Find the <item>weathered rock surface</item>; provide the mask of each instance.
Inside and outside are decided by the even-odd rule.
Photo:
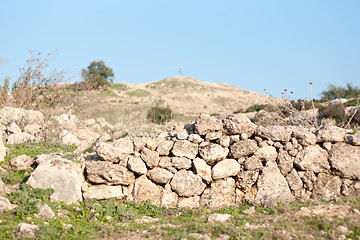
[[[238,141],[231,145],[230,148],[230,152],[232,157],[237,159],[239,158],[248,156],[254,153],[258,148],[257,142],[254,140],[247,139],[245,140]]]
[[[220,161],[226,158],[229,152],[228,148],[225,148],[219,145],[214,143],[210,143],[210,144],[206,146],[199,149],[200,156],[204,159],[206,163],[210,165],[214,165],[215,163]]]
[[[245,160],[243,164],[245,170],[251,170],[249,171],[257,170],[261,170],[263,166],[261,161],[259,157],[255,156],[251,156],[253,157],[250,157],[246,159]]]
[[[278,157],[277,156],[277,161],[278,167],[281,173],[285,176],[290,172],[292,171],[293,167],[294,158],[288,154],[289,153],[283,150],[279,150]]]
[[[55,216],[55,215],[51,208],[46,204],[43,204],[39,206],[38,205],[39,213],[35,214],[35,217],[41,219],[45,219],[43,220],[54,218]]]
[[[148,200],[150,200],[151,204],[155,205],[156,206],[160,206],[161,192],[162,194],[163,188],[159,186],[150,180],[144,175],[143,175],[137,179],[136,180],[132,187],[131,191],[131,195],[129,196],[129,200],[134,202],[138,204],[142,204],[144,202]]]
[[[196,132],[200,135],[204,135],[210,132],[214,132],[217,131],[222,130],[222,125],[221,121],[214,117],[207,114],[202,114],[196,119],[195,124]]]
[[[200,203],[200,198],[199,196],[195,196],[193,197],[180,197],[178,201],[177,207],[180,208],[185,208],[189,209],[198,208],[200,207],[199,201]]]
[[[95,185],[84,189],[84,193],[83,195],[85,199],[94,199],[99,200],[113,198],[121,199],[125,197],[125,195],[123,193],[122,186],[115,186],[99,185]]]
[[[2,213],[6,211],[7,210],[11,209],[11,205],[12,205],[10,201],[7,198],[0,196],[0,213]]]
[[[151,150],[145,147],[141,150],[141,158],[146,164],[149,168],[153,168],[157,166],[158,166],[159,162],[159,153]]]
[[[287,127],[281,126],[269,126],[267,127],[258,127],[256,134],[258,136],[262,138],[268,139],[273,141],[286,142],[290,140],[291,138],[292,131]]]
[[[80,145],[80,140],[72,133],[67,130],[63,130],[60,134],[59,137],[61,142],[66,145],[78,145],[76,146]]]
[[[181,169],[187,169],[191,168],[192,164],[192,162],[191,160],[184,157],[172,157],[171,160],[171,165],[172,167],[180,170]]]
[[[257,183],[258,191],[255,198],[255,203],[267,206],[272,206],[278,203],[282,203],[291,201],[295,200],[289,188],[288,184],[286,180],[277,167],[274,162],[269,162],[262,170],[262,172],[260,176]]]
[[[313,146],[309,146],[305,147],[302,151],[300,151],[294,162],[295,166],[296,166],[300,169],[305,171],[308,170],[316,172],[325,172],[329,170],[330,169],[330,165],[328,161],[328,155],[327,151],[321,148],[320,146],[316,145],[311,145]]]
[[[340,178],[341,177],[331,175],[326,173],[319,173],[318,177],[314,184],[314,188],[311,197],[316,200],[323,200],[327,201],[334,200],[340,197],[341,193],[340,194],[342,182]]]
[[[178,172],[174,175],[174,176],[170,183],[172,190],[176,192],[179,196],[184,197],[188,197],[200,195],[204,190],[206,186],[202,181],[201,177],[198,175],[193,174],[191,171],[182,170]]]
[[[59,156],[47,155],[40,155],[36,160],[38,164],[37,168],[31,174],[27,182],[32,188],[39,188],[43,189],[54,188],[54,193],[50,196],[50,200],[55,201],[63,201],[68,204],[70,204],[82,199],[81,184],[82,186],[83,176],[82,171],[80,165],[73,162],[65,159]]]
[[[212,169],[212,178],[215,179],[225,178],[230,176],[234,176],[238,174],[240,171],[240,165],[236,160],[232,159],[226,159],[217,163]]]
[[[210,188],[205,189],[201,197],[200,202],[200,206],[203,207],[212,208],[210,209],[217,208],[221,208],[227,206],[234,206],[235,204],[235,180],[232,178],[228,178],[224,179],[219,179],[212,182]]]
[[[199,158],[196,158],[193,162],[196,173],[207,183],[209,183],[212,181],[211,172],[211,167],[208,165],[206,163],[203,159]]]
[[[308,131],[304,129],[298,128],[294,129],[293,130],[293,136],[297,139],[300,144],[304,146],[315,145],[317,141],[316,135],[315,134]]]
[[[344,143],[338,143],[333,145],[330,154],[329,161],[333,169],[341,176],[347,178],[360,180],[360,147],[356,146],[352,146]]]
[[[246,133],[249,137],[253,135],[256,129],[256,125],[250,121],[250,120],[246,115],[242,114],[232,114],[234,115],[230,115],[223,119],[223,124],[225,132],[229,135],[235,135],[239,134]]]
[[[26,155],[21,155],[12,159],[11,158],[10,164],[12,168],[16,171],[18,171],[24,169],[29,169],[34,162],[34,159]]]
[[[134,174],[126,168],[118,164],[114,164],[110,162],[100,161],[96,161],[94,162],[87,162],[85,168],[87,179],[90,183],[102,184],[104,183],[108,185],[128,185],[134,182],[135,178]]]
[[[360,146],[360,133],[355,133],[357,134],[347,134],[345,138],[347,143],[348,143],[355,146]]]
[[[271,146],[265,146],[255,150],[257,151],[253,154],[256,156],[262,161],[267,162],[275,162],[278,156],[278,154],[275,147]]]
[[[16,134],[12,134],[8,136],[7,140],[7,144],[11,144],[11,145],[15,144],[19,144],[29,142],[35,142],[36,140],[36,139],[33,135],[23,132]]]
[[[156,150],[159,154],[161,156],[165,156],[169,154],[171,149],[173,146],[174,142],[172,141],[165,141],[161,142],[157,147]]]
[[[181,157],[186,157],[190,159],[195,159],[195,158],[198,153],[198,145],[189,141],[185,140],[180,140],[175,142],[171,151],[174,156]]]
[[[147,174],[149,179],[150,179],[154,182],[160,184],[165,184],[167,183],[171,180],[174,175],[174,174],[165,169],[157,167],[156,167],[152,169]]]
[[[335,126],[327,125],[319,129],[316,133],[317,141],[320,142],[343,142],[345,138],[346,130]]]
[[[39,228],[37,225],[25,223],[19,223],[17,227],[17,235],[18,237],[29,238],[36,238],[35,231],[40,229]]]
[[[213,214],[212,214],[208,217],[207,222],[210,223],[223,223],[229,220],[232,216],[233,215],[227,214],[221,214],[215,213]]]
[[[139,175],[141,175],[146,174],[148,170],[145,163],[143,162],[141,158],[132,156],[130,156],[127,163],[128,164],[128,168],[132,171]]]

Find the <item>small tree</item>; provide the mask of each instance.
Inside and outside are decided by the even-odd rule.
[[[360,94],[360,89],[357,87],[353,87],[349,82],[347,85],[347,88],[342,87],[338,87],[334,85],[330,85],[328,86],[328,90],[322,92],[322,100],[331,100],[339,98],[347,98],[345,99],[353,98],[357,98]]]
[[[110,85],[113,81],[114,74],[111,68],[106,67],[104,61],[94,61],[92,62],[91,62],[87,69],[83,69],[82,72],[82,76],[84,80],[84,82],[82,88],[89,89],[98,89]]]

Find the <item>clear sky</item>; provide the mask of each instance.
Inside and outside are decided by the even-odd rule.
[[[38,50],[46,53],[57,50],[56,54],[50,63],[50,67],[65,70],[69,81],[81,81],[81,69],[87,67],[91,61],[103,60],[107,66],[112,68],[115,74],[114,82],[140,83],[160,80],[177,74],[180,68],[182,76],[187,76],[209,82],[228,83],[244,89],[264,94],[264,87],[277,98],[285,88],[294,92],[293,99],[309,97],[309,82],[313,82],[313,96],[319,99],[321,91],[326,89],[329,84],[344,86],[348,83],[360,86],[360,0],[354,0],[176,0],[105,0],[99,1],[85,0],[22,0],[0,0],[0,28],[1,32],[0,45],[0,80],[8,76],[15,80],[19,75],[19,68],[23,66],[29,56],[29,50]]]

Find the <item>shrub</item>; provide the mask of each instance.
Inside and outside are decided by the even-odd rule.
[[[27,61],[26,65],[22,68],[20,70],[21,75],[17,81],[13,83],[10,92],[10,78],[5,78],[3,86],[0,87],[0,106],[11,106],[32,109],[37,109],[44,106],[47,107],[53,107],[64,100],[65,96],[63,89],[57,85],[62,81],[63,75],[58,73],[54,73],[48,76],[44,75],[44,70],[48,65],[48,58],[42,58],[42,53],[40,52],[30,51],[31,55]],[[48,54],[49,57],[52,54]]]
[[[354,87],[350,84],[348,82],[347,87],[347,88],[342,87],[338,87],[334,85],[330,85],[328,86],[328,90],[322,92],[322,99],[325,100],[331,100],[339,98],[357,98],[360,94],[360,90],[358,87]]]
[[[337,104],[336,104],[323,107],[319,109],[319,111],[320,117],[325,118],[330,118],[335,120],[337,124],[344,123],[346,120],[346,107],[341,103]]]
[[[170,120],[172,117],[172,113],[171,109],[167,107],[163,107],[155,106],[150,109],[147,114],[147,118],[153,122],[159,124],[161,124],[165,122]]]
[[[90,64],[87,68],[82,70],[82,76],[84,80],[84,82],[83,82],[79,85],[80,89],[90,90],[93,89],[97,89],[105,87],[110,86],[113,81],[114,74],[111,68],[109,68],[105,65],[104,61],[94,61],[90,63]]]

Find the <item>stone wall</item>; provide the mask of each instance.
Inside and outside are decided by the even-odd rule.
[[[335,200],[343,196],[360,196],[360,133],[353,134],[334,126],[324,126],[319,129],[311,129],[289,126],[274,126],[264,127],[255,125],[244,115],[238,114],[220,118],[200,114],[194,124],[190,124],[180,129],[172,128],[153,137],[128,137],[109,142],[99,142],[96,147],[96,154],[84,162],[84,175],[87,182],[82,189],[84,199],[103,199],[114,197],[125,200],[141,203],[149,199],[152,204],[166,208],[179,207],[197,208],[202,207],[217,208],[241,204],[244,199],[255,204],[268,205],[291,201],[318,200]]]

